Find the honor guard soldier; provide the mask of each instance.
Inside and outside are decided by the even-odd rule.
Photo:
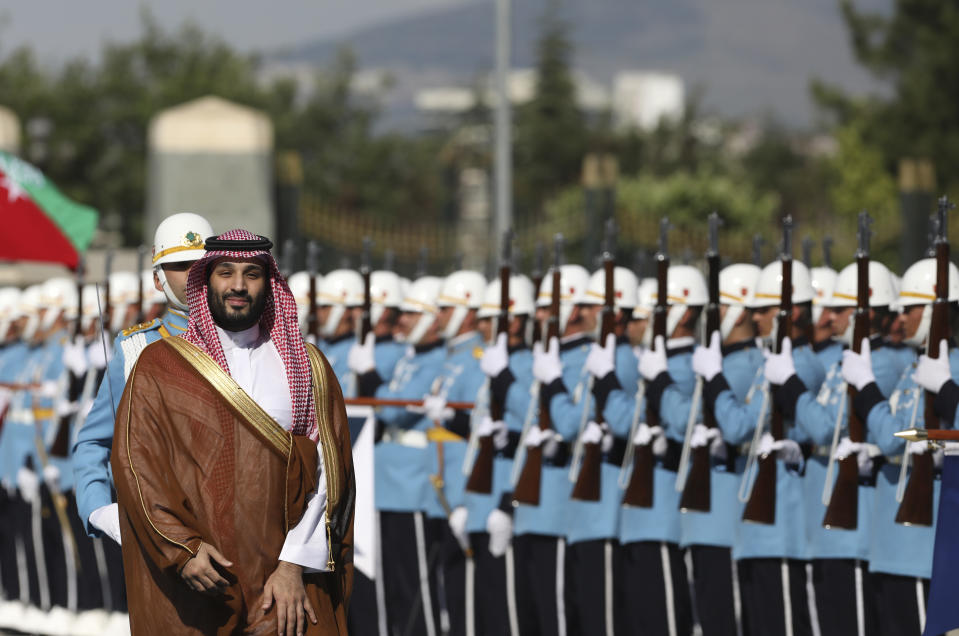
[[[479,365],[488,379],[489,397],[480,401],[490,403],[490,413],[474,424],[473,443],[481,446],[480,438],[489,437],[493,448],[492,468],[488,493],[472,492],[468,481],[465,504],[468,510],[466,530],[473,550],[476,567],[475,574],[476,634],[509,634],[512,625],[510,617],[516,617],[516,597],[511,592],[514,586],[506,581],[514,571],[512,551],[510,547],[513,526],[512,485],[513,462],[524,426],[535,416],[530,391],[533,382],[531,353],[527,340],[528,327],[532,327],[535,309],[533,284],[526,276],[512,275],[509,281],[509,319],[507,333],[496,334],[494,343],[486,347]],[[498,278],[487,286],[481,308],[477,313],[478,327],[486,342],[493,341],[494,321],[501,313],[502,291],[501,282]],[[492,402],[502,404],[503,420],[493,420]],[[473,461],[470,477],[471,482],[481,459],[478,455]]]
[[[830,322],[832,313],[828,309],[836,283],[838,273],[829,267],[815,267],[810,269],[811,283],[815,293],[813,300],[812,313],[813,330],[812,345],[824,369],[828,369],[841,359],[843,345],[837,341]]]
[[[427,430],[434,426],[428,416],[398,406],[380,408],[377,417],[384,430],[381,440],[375,446],[375,504],[379,515],[387,623],[389,633],[402,633],[412,624],[412,633],[434,636],[440,632],[437,622],[439,611],[430,590],[427,526],[424,513],[433,494],[429,476],[437,464],[429,452]],[[385,383],[374,367],[358,379],[358,386],[373,388],[375,397],[382,399],[416,399],[428,393],[441,373],[446,356],[436,319],[438,308],[436,304],[442,282],[440,278],[425,275],[413,283],[400,306],[399,330],[408,346],[407,352],[397,365],[390,381]]]
[[[534,447],[541,449],[542,462],[537,505],[518,503],[514,516],[515,532],[513,545],[516,600],[520,633],[564,633],[567,624],[565,567],[566,563],[566,534],[569,528],[569,497],[571,486],[568,476],[570,447],[583,423],[592,417],[592,401],[587,389],[588,375],[584,363],[589,350],[591,324],[587,324],[580,303],[588,285],[589,273],[580,265],[563,265],[559,268],[558,329],[559,337],[533,347],[533,374],[538,386],[541,408],[547,408],[552,429],[544,430],[537,426],[529,427],[523,441],[527,463]],[[554,292],[552,270],[543,279],[537,301],[536,319],[543,324],[548,320]]]
[[[356,309],[363,304],[363,280],[358,272],[346,269],[340,269],[329,272],[323,279],[317,292],[318,319],[321,324],[322,341],[320,347],[334,371],[341,385],[345,397],[354,397],[356,393],[356,381],[348,368],[348,355],[351,347],[355,341]]]
[[[300,329],[304,337],[308,337],[307,327],[310,307],[310,274],[306,271],[299,271],[289,276],[287,280],[288,286],[294,298],[297,308],[297,321]],[[317,290],[319,290],[320,286],[319,281],[315,284]]]
[[[822,634],[872,633],[875,629],[873,599],[867,580],[869,522],[874,494],[873,464],[868,447],[849,438],[847,386],[842,378],[841,360],[837,360],[826,370],[826,377],[818,392],[807,391],[797,375],[790,377],[782,387],[782,398],[796,414],[796,423],[809,435],[814,451],[807,459],[803,481],[807,552],[813,568],[813,584],[819,629]],[[869,345],[872,354],[874,376],[882,396],[890,396],[905,367],[901,357],[885,345],[882,325],[889,326],[889,305],[894,297],[888,268],[875,260],[868,263]],[[858,456],[859,476],[857,522],[855,528],[823,527],[827,506],[824,502],[824,490],[829,473],[830,456],[837,462],[852,455]],[[831,299],[826,302],[833,332],[839,345],[852,346],[857,294],[858,264],[852,263],[839,273]],[[832,445],[838,427],[842,437],[837,447]]]
[[[168,301],[167,311],[162,318],[123,329],[116,338],[112,349],[113,353],[91,409],[77,435],[73,448],[77,501],[80,517],[90,536],[98,537],[105,534],[118,544],[110,547],[118,561],[119,528],[118,509],[113,500],[112,483],[108,465],[112,446],[116,406],[119,402],[128,376],[143,349],[150,343],[163,338],[180,335],[186,330],[188,320],[185,288],[190,265],[205,254],[204,239],[214,234],[210,224],[201,216],[190,213],[179,213],[166,218],[158,226],[155,233],[152,256],[155,287],[162,289]],[[128,300],[119,290],[114,296],[114,287],[120,287],[119,281],[111,280],[110,295],[121,302],[111,304],[113,311],[112,324],[119,329],[124,316],[131,307],[135,310],[135,289]],[[122,594],[122,579],[115,582],[115,594]],[[101,351],[105,343],[92,342],[92,351],[96,353],[99,344]]]
[[[148,269],[141,272],[140,289],[142,293],[142,299],[140,302],[140,313],[143,322],[149,322],[162,316],[166,312],[167,299],[165,294],[162,289],[158,289],[154,282],[154,273],[152,269]]]
[[[767,342],[776,337],[777,313],[781,304],[791,308],[791,339],[784,339],[784,350],[793,345],[790,356],[770,354],[767,362],[756,369],[752,384],[743,400],[729,387],[715,387],[708,392],[715,397],[715,413],[724,441],[737,446],[750,440],[750,462],[769,457],[775,467],[773,488],[775,500],[773,523],[744,520],[738,525],[738,538],[732,554],[738,561],[745,620],[750,633],[774,634],[807,633],[811,626],[807,598],[807,582],[802,483],[803,453],[799,444],[808,442],[805,434],[792,424],[792,415],[784,416],[786,439],[776,440],[766,427],[773,397],[769,384],[782,384],[795,372],[806,386],[818,391],[826,374],[808,342],[814,293],[808,270],[803,264],[789,259],[791,266],[792,293],[788,304],[782,301],[783,260],[771,263],[761,271],[753,297],[748,304],[760,338]],[[744,480],[750,478],[751,472],[747,470]]]
[[[926,442],[905,442],[893,433],[910,428],[928,428],[925,418],[925,387],[932,386],[912,364],[905,369],[888,399],[884,398],[876,372],[879,368],[866,342],[860,353],[845,352],[842,364],[842,378],[860,391],[852,406],[866,424],[867,441],[878,446],[883,456],[873,459],[881,465],[876,479],[875,494],[869,528],[870,535],[869,566],[877,612],[879,634],[919,634],[923,628],[928,581],[931,574],[936,512],[940,485],[938,479],[932,480],[932,509],[928,519],[901,518],[903,511],[897,492],[905,478],[912,479],[917,470],[903,471],[902,463],[908,461],[915,466],[926,460],[932,451]],[[899,300],[904,310],[900,318],[906,343],[914,347],[928,347],[934,302],[937,295],[937,259],[924,259],[912,265],[903,276]],[[959,299],[959,269],[949,262],[947,298],[951,322],[956,318],[956,303]],[[959,377],[959,350],[953,347],[947,352],[940,348],[939,358],[948,362],[951,378]],[[952,422],[942,420],[942,427],[955,426]]]

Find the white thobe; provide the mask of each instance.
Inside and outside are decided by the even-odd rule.
[[[275,346],[267,334],[261,338],[259,325],[237,333],[216,328],[232,378],[269,415],[287,431],[291,430],[293,423],[292,399],[285,367]],[[303,566],[306,572],[326,571],[328,567],[328,546],[325,522],[327,491],[323,470],[323,451],[318,442],[317,492],[310,496],[302,518],[287,534],[279,559]]]

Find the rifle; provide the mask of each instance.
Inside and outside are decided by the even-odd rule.
[[[319,248],[316,242],[312,240],[307,243],[306,265],[309,278],[309,307],[307,321],[307,335],[313,337],[314,341],[319,342],[319,324],[317,318],[317,292],[316,277],[318,272]]]
[[[289,238],[284,240],[281,254],[280,265],[281,273],[284,278],[288,278],[293,273],[295,265],[295,244],[293,240]]]
[[[832,269],[832,260],[831,256],[832,254],[831,250],[835,240],[830,236],[826,236],[822,241],[823,263],[825,267]]]
[[[544,276],[545,247],[542,242],[537,242],[535,247],[533,269],[531,273],[531,279],[533,284],[534,294],[539,295],[541,286]],[[534,320],[533,325],[530,344],[531,346],[542,339],[541,326],[539,322]]]
[[[762,247],[766,240],[758,233],[754,235],[752,243],[752,260],[753,264],[760,268],[763,266],[762,251]]]
[[[134,324],[139,324],[143,322],[145,317],[144,306],[144,301],[145,291],[143,281],[143,268],[147,249],[145,245],[140,245],[137,249],[137,267],[136,271],[138,284],[137,309],[136,319]]]
[[[114,253],[111,248],[105,253],[104,292],[106,303],[106,311],[101,313],[101,329],[111,329],[112,322],[113,308],[110,285],[110,277],[112,269],[112,264]]]
[[[834,486],[822,524],[826,528],[839,528],[853,530],[857,528],[858,512],[859,469],[857,456],[853,453],[840,461],[838,476]],[[855,312],[852,349],[857,354],[861,352],[862,339],[869,337],[870,328],[869,311],[869,261],[870,219],[866,210],[859,213],[858,226],[858,249],[856,254],[857,268],[857,304]],[[864,424],[854,409],[850,409],[848,424],[849,439],[857,444],[865,441]],[[847,385],[847,403],[851,404],[858,393],[854,385]]]
[[[50,455],[57,457],[68,457],[70,445],[70,423],[75,414],[66,414],[59,417],[57,423],[57,433],[50,449]],[[71,342],[75,343],[82,335],[81,323],[82,319],[83,260],[81,256],[75,272],[78,302],[78,312]],[[74,403],[78,401],[83,390],[85,376],[75,376],[71,371],[67,371],[69,379],[67,398],[70,403]]]
[[[709,512],[711,508],[711,467],[710,446],[706,445],[692,449],[692,463],[685,482],[680,501],[680,511],[690,511]],[[704,343],[707,347],[712,334],[719,331],[720,324],[719,273],[721,267],[718,242],[718,232],[721,221],[717,213],[713,212],[709,217],[709,247],[706,254],[708,273],[708,303],[705,310],[706,328],[704,334]],[[703,404],[703,424],[710,429],[718,427],[714,412]],[[697,394],[702,395],[702,377],[697,379]],[[686,439],[690,439],[690,430]]]
[[[539,505],[543,453],[542,444],[526,448],[526,461],[514,488],[513,497],[514,502],[532,505]],[[554,265],[552,274],[550,313],[547,326],[544,345],[548,347],[553,338],[559,338],[559,323],[561,284],[561,271],[564,237],[559,233],[555,237]],[[551,426],[549,403],[541,392],[539,407],[539,428],[543,431],[549,430]]]
[[[940,341],[950,337],[948,293],[950,248],[948,240],[947,223],[949,209],[954,207],[944,195],[938,200],[935,255],[937,266],[936,297],[932,307],[932,315],[927,344],[927,355],[934,358],[946,352],[940,351]],[[933,459],[930,452],[912,456],[913,466],[895,520],[897,524],[931,526],[933,521],[933,500],[934,490]],[[934,430],[941,428],[939,418],[934,409],[935,394],[927,391],[925,396],[924,413],[924,428]]]
[[[608,336],[614,333],[616,320],[615,307],[615,259],[613,254],[616,229],[615,220],[609,219],[606,226],[606,234],[602,259],[605,278],[604,301],[602,312],[599,346],[605,347]],[[571,495],[572,499],[584,501],[599,501],[601,497],[602,442],[577,444],[581,446],[582,464]],[[595,403],[595,422],[601,426],[605,424],[603,413],[605,402],[597,399]],[[574,453],[575,458],[580,453]]]
[[[363,302],[361,310],[361,317],[359,325],[359,332],[357,342],[361,344],[365,342],[367,335],[372,331],[371,316],[371,258],[372,240],[368,237],[364,237],[362,243],[361,261],[360,272],[363,280],[364,290]]]
[[[417,279],[427,275],[428,249],[424,244],[419,250],[419,257],[416,270],[415,271],[415,278]]]
[[[654,477],[654,458],[651,443],[634,445],[633,470],[622,501],[623,505],[646,508],[653,507]],[[658,293],[653,315],[653,340],[654,346],[658,336],[666,337],[666,319],[668,311],[667,288],[667,281],[669,265],[668,246],[668,231],[670,227],[668,219],[664,217],[660,223],[659,250],[656,255]],[[659,413],[649,408],[647,402],[646,415],[647,425],[651,428],[659,427],[660,423]]]
[[[743,520],[771,525],[775,523],[777,468],[777,460],[774,452],[759,458],[758,472],[749,498],[744,509]],[[781,273],[782,279],[776,338],[776,351],[781,352],[784,339],[791,333],[792,319],[792,237],[793,222],[790,214],[783,221],[783,237],[781,257]],[[781,408],[774,400],[770,426],[772,436],[776,442],[784,438],[784,416]],[[763,422],[757,422],[757,427],[762,426]]]
[[[478,438],[479,449],[469,478],[466,485],[466,491],[489,495],[492,491],[493,466],[495,451],[492,436],[484,436]],[[514,232],[510,229],[504,233],[500,271],[500,311],[497,321],[495,340],[499,334],[509,334],[510,302],[511,248]],[[490,390],[490,416],[493,421],[502,421],[505,415],[505,404]]]
[[[809,236],[803,237],[802,246],[802,261],[810,270],[812,267],[812,251],[815,241]]]

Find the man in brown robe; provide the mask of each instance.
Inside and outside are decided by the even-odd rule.
[[[117,490],[132,634],[346,634],[346,609],[351,591],[354,487],[349,433],[341,390],[325,358],[299,335],[294,300],[269,251],[271,242],[243,230],[234,230],[206,241],[207,256],[192,266],[187,290],[191,324],[184,336],[161,340],[147,347],[132,370],[118,410],[111,462]]]

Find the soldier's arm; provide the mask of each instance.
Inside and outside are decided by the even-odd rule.
[[[917,396],[914,388],[906,389],[913,397],[904,408],[893,409],[889,400],[884,399],[876,383],[872,382],[864,387],[853,401],[853,406],[861,419],[866,422],[868,440],[876,444],[885,455],[895,455],[903,452],[906,443],[901,438],[895,437],[894,433],[909,427],[912,423],[914,410],[916,415],[915,424],[921,426],[922,421],[924,397],[920,390]],[[899,394],[905,396],[905,391]]]
[[[703,394],[704,402],[708,408],[712,408],[724,439],[727,443],[737,445],[749,441],[755,430],[762,408],[763,395],[760,390],[756,390],[748,402],[740,401],[730,387],[723,373],[719,373],[711,380],[704,385]],[[768,404],[767,409],[772,407]]]
[[[122,347],[114,345],[115,354],[108,365],[90,412],[78,433],[73,449],[75,487],[78,512],[85,529],[90,536],[99,536],[100,532],[90,522],[89,517],[95,510],[113,503],[111,477],[109,463],[113,439],[115,419],[114,414],[124,389],[124,357]]]
[[[587,408],[586,419],[592,418],[594,411],[594,401],[591,395],[582,395],[578,402],[574,401],[561,377],[543,388],[550,410],[550,418],[552,427],[565,441],[572,441],[576,439],[583,420],[583,410]],[[581,390],[585,390],[585,382],[581,386]],[[588,400],[588,404],[584,404],[584,400]]]

